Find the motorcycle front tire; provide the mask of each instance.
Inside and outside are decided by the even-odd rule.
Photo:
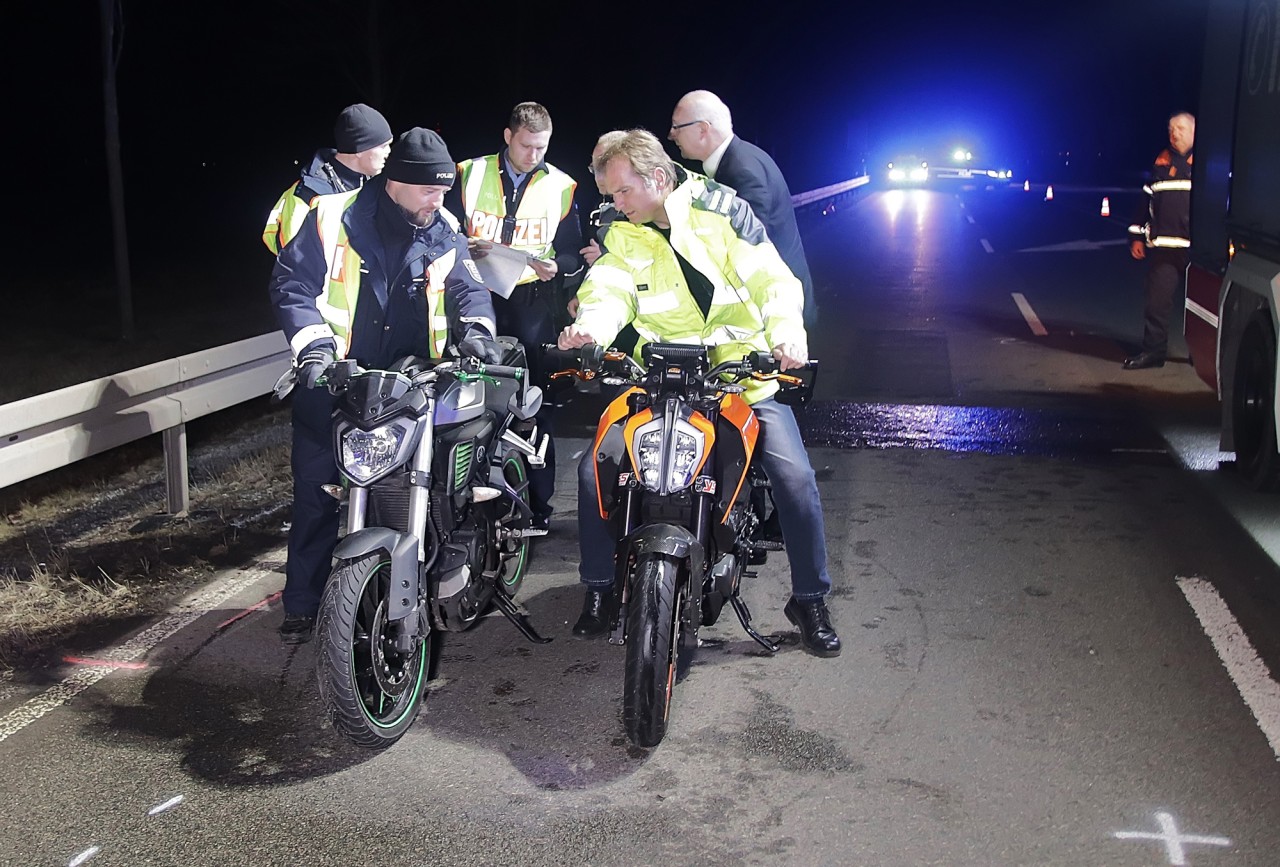
[[[391,560],[379,552],[355,559],[339,561],[331,574],[321,604],[316,629],[317,645],[316,670],[322,704],[333,727],[358,746],[382,750],[396,742],[409,729],[418,714],[435,644],[424,626],[411,653],[406,655],[395,650],[392,624],[386,618],[390,587]]]
[[[661,742],[667,731],[679,651],[681,594],[678,581],[679,564],[670,558],[658,555],[641,555],[632,573],[627,613],[627,628],[623,712],[624,725],[628,738],[639,747],[650,748]]]

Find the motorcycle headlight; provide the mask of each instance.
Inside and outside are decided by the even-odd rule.
[[[656,419],[639,427],[634,434],[633,447],[637,463],[636,469],[643,486],[662,495],[681,490],[692,484],[696,471],[701,463],[705,447],[705,435],[683,418],[675,419],[674,430],[668,431],[662,419]]]
[[[414,444],[413,439],[414,426],[405,420],[396,420],[368,431],[353,427],[340,432],[341,464],[344,472],[356,483],[367,484],[405,461]]]

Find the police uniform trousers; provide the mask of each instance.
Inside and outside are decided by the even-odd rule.
[[[493,294],[497,328],[500,335],[515,337],[524,347],[529,368],[531,383],[546,388],[542,346],[554,342],[556,338],[549,299],[553,297],[557,279],[552,281],[528,283],[515,287],[509,300]],[[555,467],[554,427],[551,402],[547,399],[536,417],[540,433],[552,437],[545,455],[546,463],[544,467],[531,470],[529,481],[531,506],[536,517],[547,518],[552,510],[550,501],[554,493]]]
[[[285,587],[281,598],[285,612],[292,615],[315,616],[330,572],[338,531],[338,502],[322,490],[322,485],[339,483],[339,475],[333,450],[332,415],[336,399],[324,388],[309,389],[299,386],[292,393],[292,443],[291,462],[294,484],[292,521],[288,539],[288,552]]]

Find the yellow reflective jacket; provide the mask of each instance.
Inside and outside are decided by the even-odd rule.
[[[604,238],[604,252],[588,272],[577,294],[580,305],[576,324],[607,346],[624,326],[631,323],[644,343],[660,341],[708,346],[712,365],[789,343],[808,348],[802,317],[803,296],[801,284],[784,263],[749,206],[729,188],[704,178],[692,177],[669,194],[664,207],[670,223],[670,242],[653,228],[624,222],[611,222]],[[714,292],[706,317],[687,286],[673,248],[710,281]],[[752,404],[778,391],[776,384],[749,382],[744,398]]]

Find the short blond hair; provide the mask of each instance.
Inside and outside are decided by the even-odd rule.
[[[646,184],[659,182],[656,176],[658,168],[664,171],[667,185],[674,187],[676,174],[674,162],[667,154],[661,142],[650,132],[639,127],[625,132],[615,141],[592,163],[596,173],[602,173],[611,161],[618,158],[626,159],[635,173],[645,180]]]

